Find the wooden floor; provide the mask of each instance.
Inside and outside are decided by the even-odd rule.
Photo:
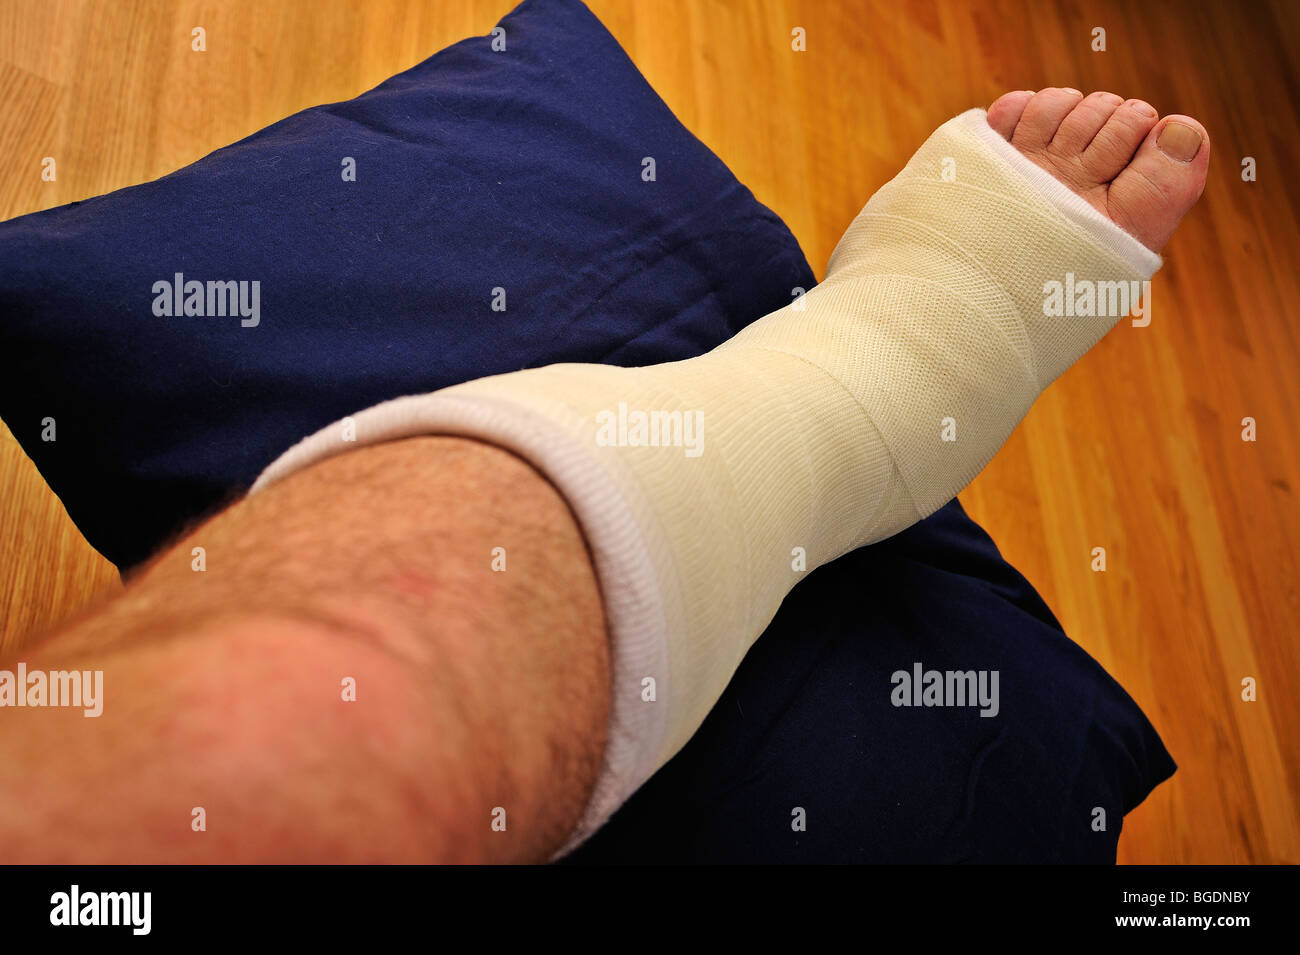
[[[1154,319],[1147,329],[1122,325],[1049,391],[963,500],[1064,622],[1068,632],[1114,674],[1149,714],[1182,768],[1125,822],[1121,862],[1300,862],[1300,668],[1297,650],[1300,598],[1298,278],[1300,3],[1011,1],[596,0],[591,4],[676,114],[791,226],[819,274],[851,216],[942,120],[1011,89],[1064,85],[1144,97],[1162,111],[1195,114],[1210,130],[1215,152],[1206,196],[1176,236],[1153,289]],[[232,0],[218,4],[177,0],[0,0],[0,217],[6,218],[156,177],[304,107],[354,96],[457,39],[487,32],[512,0]],[[7,431],[0,442],[0,648],[13,648],[117,586],[114,572],[82,540]],[[43,184],[38,173],[43,156],[56,156],[58,181]],[[189,50],[193,26],[207,29],[207,53]],[[1247,676],[1258,683],[1258,701],[1243,702],[1240,685]],[[1257,421],[1258,441],[1241,441],[1242,417]],[[1259,179],[1241,180],[1242,157],[1255,157]],[[1107,571],[1090,570],[1094,547],[1106,548]],[[1094,26],[1106,29],[1106,52],[1090,49]],[[806,29],[806,53],[790,50],[795,27]]]

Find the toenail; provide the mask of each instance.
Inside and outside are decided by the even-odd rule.
[[[1140,100],[1129,100],[1127,104],[1129,108],[1142,115],[1150,117],[1157,115],[1157,111],[1149,104]]]
[[[1063,91],[1069,93],[1076,95],[1082,95],[1081,91],[1073,88],[1062,88]]]
[[[1175,161],[1186,163],[1195,158],[1202,145],[1202,135],[1197,129],[1177,121],[1169,121],[1157,136],[1156,145],[1158,149]]]
[[[1110,92],[1103,91],[1099,91],[1091,95],[1109,103],[1117,105],[1123,101],[1122,97]]]

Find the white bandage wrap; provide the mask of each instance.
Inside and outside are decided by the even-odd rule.
[[[1144,282],[1161,260],[1013,148],[974,109],[944,124],[862,211],[836,247],[824,283],[700,358],[637,369],[571,364],[524,370],[384,403],[354,415],[355,441],[336,423],[292,447],[259,477],[253,493],[326,456],[416,434],[469,436],[512,450],[545,474],[572,506],[593,555],[613,650],[612,718],[602,771],[583,819],[563,853],[590,835],[696,732],[749,648],[802,574],[848,551],[897,533],[939,508],[966,486],[994,455],[1041,391],[1124,316],[1045,315],[1046,283]]]

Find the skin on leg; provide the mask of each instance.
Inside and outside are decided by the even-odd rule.
[[[544,861],[573,830],[597,776],[610,708],[609,659],[600,594],[581,533],[561,495],[525,462],[493,446],[454,437],[421,437],[374,446],[322,461],[213,518],[155,560],[116,600],[40,642],[0,668],[103,670],[103,715],[87,719],[80,708],[0,709],[0,842],[10,863]],[[206,549],[206,572],[191,569],[193,546]],[[196,806],[206,813],[206,832],[191,829]],[[344,679],[355,679],[355,702],[343,701]],[[505,571],[492,570],[496,547],[505,548]],[[505,831],[491,828],[496,808],[504,809]]]

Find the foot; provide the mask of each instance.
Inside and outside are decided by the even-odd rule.
[[[1206,181],[1210,150],[1209,137],[1201,123],[1185,115],[1160,116],[1147,102],[1100,91],[1085,95],[1071,88],[1048,88],[1038,92],[1024,91],[1007,93],[995,101],[988,110],[988,123],[1029,159],[1046,170],[1153,251],[1161,251],[1183,217],[1201,195]]]

